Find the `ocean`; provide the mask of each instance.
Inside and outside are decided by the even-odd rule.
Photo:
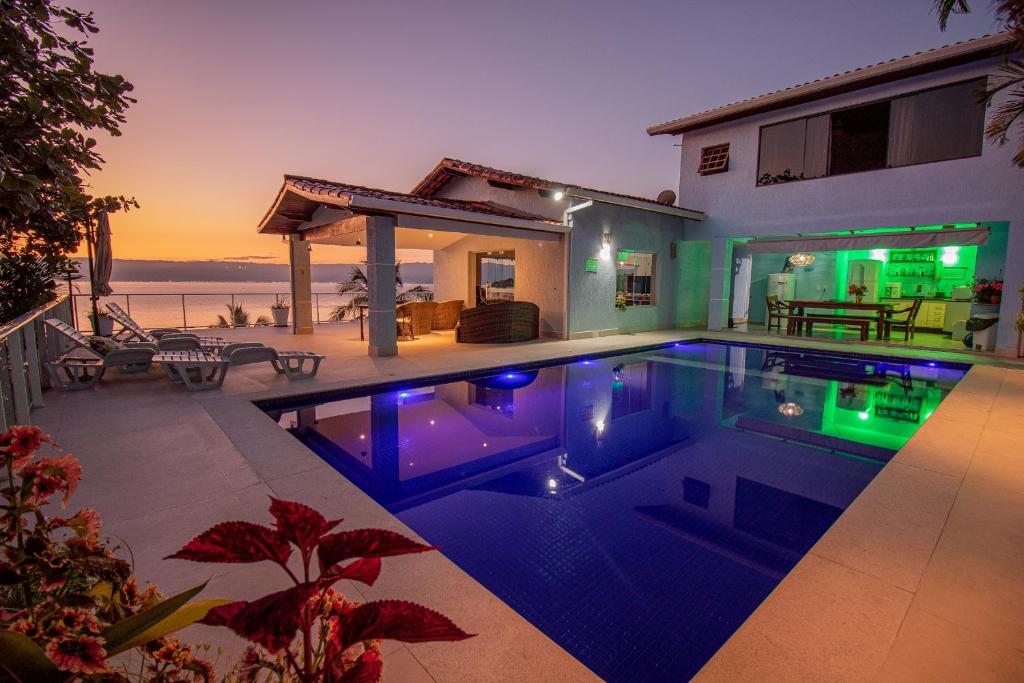
[[[170,327],[194,329],[215,326],[219,315],[228,316],[228,305],[240,304],[249,312],[252,323],[261,315],[271,320],[270,307],[279,296],[282,301],[289,302],[289,282],[145,281],[111,281],[113,295],[101,297],[99,303],[102,308],[107,301],[113,301],[129,312],[132,318],[145,328]],[[347,303],[351,295],[340,296],[331,282],[314,282],[314,320],[328,322],[331,311],[336,307]],[[89,292],[88,282],[75,282],[73,291],[78,327],[84,331],[91,330]],[[413,287],[418,283],[405,283],[404,290]],[[67,293],[66,283],[60,292]],[[421,285],[429,289],[431,285]]]

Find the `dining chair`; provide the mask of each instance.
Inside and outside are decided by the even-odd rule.
[[[889,312],[886,324],[885,336],[889,337],[893,328],[902,328],[904,331],[904,341],[908,341],[913,338],[916,328],[916,318],[920,309],[922,301],[921,299],[915,299],[909,307],[902,309],[894,309]],[[895,320],[892,316],[907,314],[907,318],[900,320]]]
[[[781,332],[781,324],[783,319],[788,318],[788,307],[781,301],[777,295],[766,295],[767,312],[767,321],[766,325],[769,330],[774,326]]]

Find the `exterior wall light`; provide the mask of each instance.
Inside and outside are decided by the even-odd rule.
[[[556,201],[561,200],[564,198],[564,193],[561,191],[556,191],[553,195],[553,197]]]
[[[815,255],[807,252],[801,252],[790,255],[788,259],[789,263],[795,266],[804,267],[808,266],[814,263],[816,259]]]
[[[602,247],[600,253],[601,258],[608,261],[611,257],[611,249],[612,245],[610,233],[604,232],[602,240]]]

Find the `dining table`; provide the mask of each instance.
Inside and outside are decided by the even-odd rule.
[[[790,316],[800,317],[806,315],[806,310],[827,310],[831,311],[844,310],[863,311],[872,312],[877,319],[876,330],[876,339],[881,340],[886,336],[887,320],[894,308],[892,303],[827,300],[804,300],[794,299],[786,302]],[[803,323],[798,320],[791,320],[787,326],[787,334],[801,334]]]

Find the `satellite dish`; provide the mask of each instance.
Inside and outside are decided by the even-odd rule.
[[[667,189],[658,194],[656,201],[660,204],[669,206],[673,206],[676,201],[676,194],[672,189]]]

